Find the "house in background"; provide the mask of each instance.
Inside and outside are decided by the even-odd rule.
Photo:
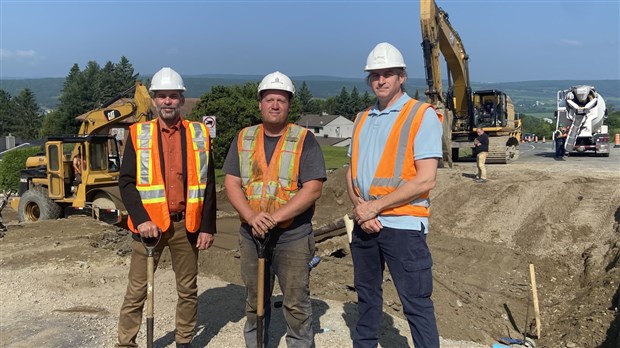
[[[338,146],[342,147],[350,145],[353,131],[353,122],[345,117],[337,115],[317,114],[308,114],[306,115],[301,115],[296,124],[304,127],[314,134],[317,140],[320,145]]]

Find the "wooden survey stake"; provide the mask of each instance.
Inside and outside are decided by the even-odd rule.
[[[536,285],[535,270],[534,265],[530,263],[529,267],[532,293],[532,297],[534,306],[535,318],[536,324],[537,338],[540,339],[541,335],[541,328],[540,315],[539,304]]]

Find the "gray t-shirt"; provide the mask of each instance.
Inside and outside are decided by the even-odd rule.
[[[299,187],[301,188],[305,182],[312,180],[326,180],[326,170],[322,151],[313,134],[308,132],[305,139],[300,160]],[[293,223],[287,229],[276,228],[270,231],[272,243],[284,243],[296,240],[304,237],[312,233],[312,226],[311,221],[314,211],[314,205],[303,213],[295,217]],[[240,177],[240,167],[238,149],[238,133],[231,145],[223,166],[223,171],[228,175]],[[264,144],[267,163],[269,163],[273,154],[280,137],[265,136]],[[240,233],[246,238],[251,239],[252,237],[250,224],[242,223]]]

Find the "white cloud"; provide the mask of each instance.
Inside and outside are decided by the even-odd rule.
[[[568,39],[564,39],[560,40],[561,43],[568,46],[582,46],[582,44],[580,41]]]
[[[26,59],[36,59],[40,58],[40,56],[36,51],[32,50],[15,50],[13,51],[4,49],[0,49],[0,58],[5,59],[11,59],[15,60]]]

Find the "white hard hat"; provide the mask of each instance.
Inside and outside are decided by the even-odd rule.
[[[262,91],[267,90],[281,90],[289,92],[292,97],[295,93],[295,88],[293,83],[289,77],[282,73],[278,71],[276,71],[265,76],[262,80],[258,86],[258,93],[259,99]]]
[[[374,49],[372,50],[368,56],[365,71],[375,70],[389,68],[401,68],[405,69],[406,65],[402,55],[398,49],[392,45],[386,42],[383,42],[376,45]]]
[[[149,89],[150,91],[163,90],[177,90],[186,91],[182,77],[175,71],[169,67],[164,67],[154,74],[151,80],[151,85]]]

